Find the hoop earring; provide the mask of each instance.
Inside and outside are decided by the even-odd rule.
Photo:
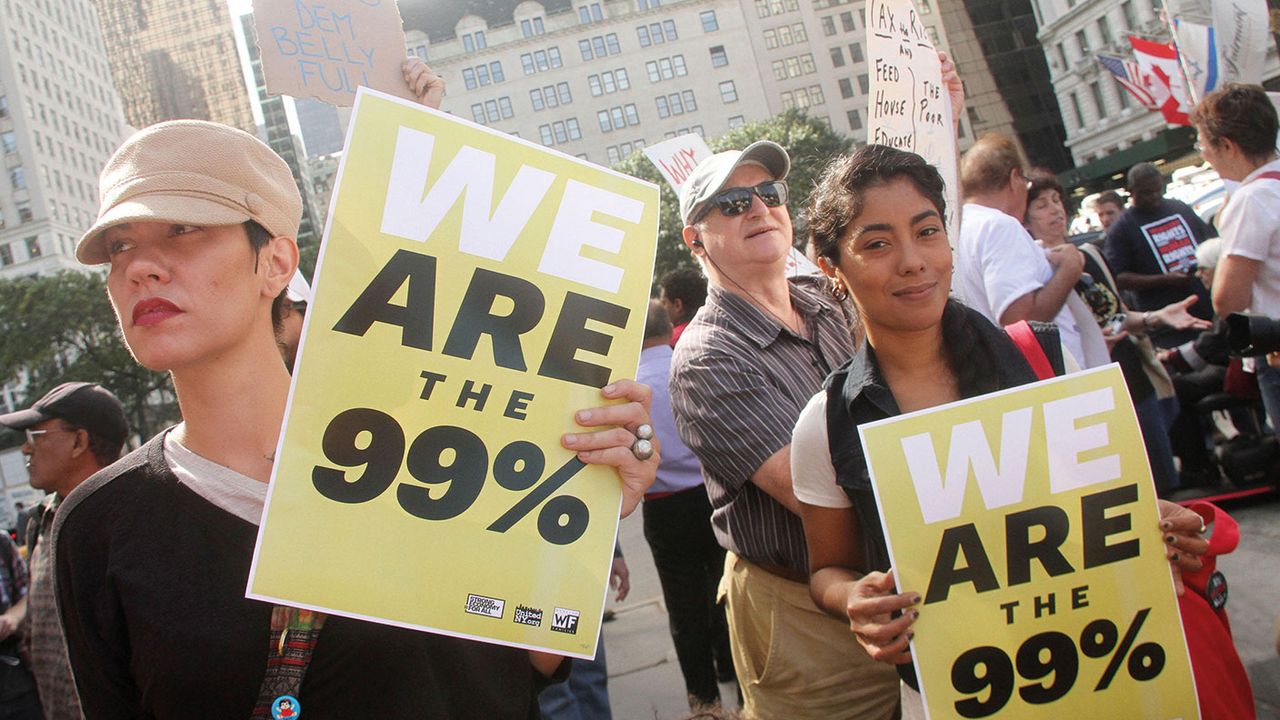
[[[843,302],[848,298],[848,290],[838,278],[832,277],[830,283],[829,289],[833,297],[838,301]]]

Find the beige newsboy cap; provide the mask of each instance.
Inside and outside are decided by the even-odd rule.
[[[197,120],[173,120],[152,125],[134,134],[113,154],[100,175],[100,206],[97,221],[80,239],[75,256],[84,264],[101,264],[109,261],[103,238],[105,229],[129,222],[156,221],[206,226],[229,225],[255,220],[274,236],[296,237],[302,213],[302,201],[287,163],[264,143],[244,131],[216,123]]]

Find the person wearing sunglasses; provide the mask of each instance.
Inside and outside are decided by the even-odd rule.
[[[793,241],[786,180],[791,164],[786,150],[771,141],[759,141],[742,150],[719,153],[700,162],[681,189],[680,206],[685,244],[702,265],[709,282],[706,305],[689,324],[674,352],[670,382],[671,400],[680,436],[702,463],[716,540],[727,550],[721,593],[726,593],[730,644],[746,714],[763,718],[887,718],[893,715],[898,697],[896,674],[871,661],[840,622],[816,609],[808,594],[808,562],[797,502],[791,486],[790,433],[803,406],[825,377],[854,353],[849,308],[825,290],[826,283],[816,275],[787,279],[786,265]]]
[[[0,426],[24,432],[25,442],[22,447],[31,487],[49,494],[37,507],[29,528],[20,538],[28,548],[30,579],[27,595],[14,606],[29,650],[30,664],[43,706],[44,717],[58,720],[82,718],[55,604],[50,533],[59,504],[84,481],[119,458],[129,431],[123,406],[113,393],[95,383],[69,382],[55,387],[29,408],[0,416]],[[14,627],[0,620],[0,654],[15,655],[2,649]]]

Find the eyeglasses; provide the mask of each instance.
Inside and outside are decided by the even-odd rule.
[[[726,217],[739,215],[747,211],[752,205],[753,195],[759,197],[767,207],[777,207],[785,204],[788,199],[788,187],[785,181],[774,180],[761,183],[753,187],[735,187],[724,190],[712,196],[697,218],[699,220],[706,216],[710,211],[712,204]]]
[[[53,429],[43,429],[39,430],[25,429],[24,431],[27,442],[34,447],[38,438],[48,433],[55,432],[75,432],[77,430],[52,428]]]

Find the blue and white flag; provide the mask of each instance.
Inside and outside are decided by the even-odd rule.
[[[1176,42],[1184,75],[1193,97],[1197,101],[1216,88],[1219,83],[1219,51],[1217,45],[1215,28],[1186,21],[1180,19],[1175,19]]]

